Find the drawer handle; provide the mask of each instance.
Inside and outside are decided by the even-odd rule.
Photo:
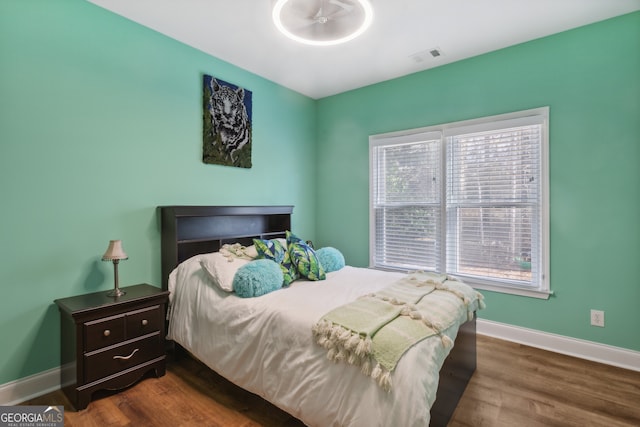
[[[134,349],[132,353],[128,356],[113,356],[113,359],[126,360],[130,359],[135,353],[139,351],[139,349],[137,348],[135,349]]]
[[[147,319],[143,319],[142,322],[141,322],[143,326],[144,326],[148,325],[148,321]]]
[[[110,330],[106,329],[105,331],[104,329],[103,335],[106,337],[110,336],[111,332]]]

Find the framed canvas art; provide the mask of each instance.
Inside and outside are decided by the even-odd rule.
[[[248,90],[208,75],[203,75],[203,162],[209,164],[217,164],[245,168],[251,168],[252,129],[252,92]]]

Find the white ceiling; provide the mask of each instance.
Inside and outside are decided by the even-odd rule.
[[[95,4],[232,64],[308,96],[316,99],[456,61],[634,11],[640,10],[640,0],[371,0],[374,11],[374,22],[366,33],[353,41],[337,46],[307,46],[289,40],[277,31],[271,19],[271,9],[276,0],[87,0]],[[439,47],[443,55],[436,59],[422,54]]]

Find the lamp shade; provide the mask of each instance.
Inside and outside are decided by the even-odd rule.
[[[122,247],[122,240],[110,240],[109,245],[106,251],[102,257],[102,261],[123,260],[128,259],[128,256],[124,251]]]

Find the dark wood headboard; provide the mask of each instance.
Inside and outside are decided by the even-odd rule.
[[[285,231],[291,229],[291,216],[294,206],[158,206],[161,222],[161,252],[162,286],[166,291],[168,278],[172,270],[181,262],[197,254],[215,252],[224,244],[238,242],[244,245],[252,244],[254,238],[263,238],[267,239],[285,237]]]

